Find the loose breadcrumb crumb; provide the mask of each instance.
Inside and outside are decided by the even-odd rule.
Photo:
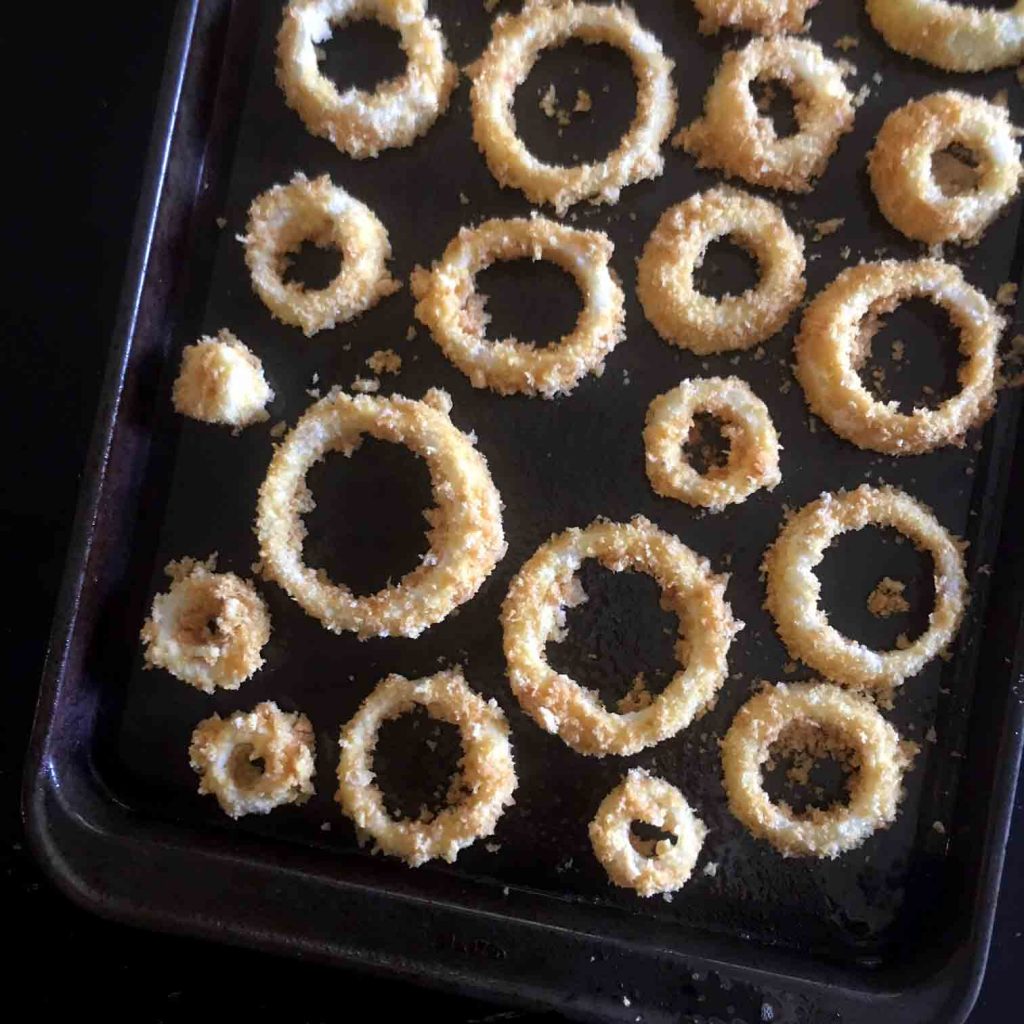
[[[417,335],[416,327],[412,326],[409,326],[406,333],[406,340],[411,341],[415,339]]]
[[[932,825],[932,829],[936,832],[941,835],[946,835],[946,829],[944,825],[941,821],[935,820]]]
[[[223,229],[227,224],[227,219],[222,216],[218,216],[215,220],[216,225],[219,229]]]
[[[650,705],[654,699],[647,687],[644,672],[639,672],[633,680],[630,690],[617,703],[617,710],[621,714],[640,710]]]
[[[867,609],[873,616],[881,618],[888,618],[892,615],[907,612],[910,608],[909,603],[903,595],[905,588],[905,583],[887,576],[882,578],[867,599]]]
[[[1018,284],[1008,281],[1001,284],[996,292],[995,299],[996,303],[1003,306],[1013,306],[1016,302],[1016,298],[1018,290]]]
[[[716,877],[719,866],[718,862],[710,861],[705,864],[703,870],[703,874],[708,877]]]
[[[282,420],[274,425],[269,432],[271,437],[276,438],[282,437],[287,430],[287,423]]]
[[[366,378],[356,377],[351,386],[352,390],[356,392],[365,394],[377,392],[380,388],[380,380],[376,378]]]
[[[465,206],[469,205],[470,201],[468,197],[465,193],[460,191],[458,196],[460,204]]]
[[[377,375],[385,373],[398,374],[402,366],[402,358],[391,349],[376,350],[366,361],[366,365]]]
[[[935,728],[931,725],[925,733],[925,738],[926,742],[933,744],[937,742],[937,734]]]
[[[581,89],[577,89],[576,100],[573,110],[576,113],[584,113],[592,110],[592,96],[585,90]]]
[[[815,229],[815,234],[814,241],[818,241],[825,237],[832,235],[842,227],[845,222],[845,217],[837,217],[817,222],[813,225]]]
[[[837,48],[845,52],[857,47],[859,44],[859,38],[848,34],[840,37],[832,44]]]

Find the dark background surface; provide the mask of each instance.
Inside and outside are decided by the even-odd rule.
[[[271,1010],[287,1021],[325,1021],[347,1007],[369,1007],[386,1015],[414,1012],[452,1021],[495,1019],[554,1020],[553,1016],[521,1014],[315,967],[189,941],[148,935],[99,921],[73,908],[45,881],[23,848],[17,805],[20,765],[83,459],[112,326],[173,4],[165,2],[146,5],[111,5],[72,10],[58,25],[5,23],[4,40],[9,155],[8,217],[3,334],[6,356],[3,435],[14,455],[0,499],[0,534],[7,552],[9,601],[16,613],[3,621],[5,651],[14,653],[8,684],[10,710],[3,718],[3,844],[3,898],[8,933],[19,936],[11,976],[51,964],[60,983],[34,988],[35,1006],[58,1011],[104,1008],[111,1019],[158,1021],[231,1012],[240,1017]],[[1024,808],[1018,798],[1016,834],[1009,851],[988,977],[972,1022],[1005,1021],[1019,989],[1011,968],[1024,949]]]

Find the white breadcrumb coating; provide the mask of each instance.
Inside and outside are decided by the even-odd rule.
[[[746,30],[766,37],[781,33],[805,31],[805,16],[808,10],[817,4],[819,0],[693,0],[700,17],[699,31],[704,34],[717,34],[721,29]]]

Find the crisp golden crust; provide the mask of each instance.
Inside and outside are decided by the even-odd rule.
[[[810,192],[813,179],[822,174],[843,133],[851,131],[854,119],[853,100],[843,81],[844,68],[825,56],[817,42],[789,37],[755,38],[741,49],[727,52],[706,95],[703,117],[679,132],[672,142],[697,158],[698,166],[718,169],[756,185],[796,192]],[[750,84],[759,77],[781,81],[794,94],[798,132],[778,139],[773,122],[757,110]]]
[[[380,682],[341,731],[336,800],[345,814],[354,822],[361,839],[369,835],[384,853],[400,858],[414,868],[435,857],[454,862],[460,850],[493,833],[505,807],[512,805],[517,782],[507,720],[494,699],[486,701],[468,687],[459,668],[416,680],[392,674]],[[374,781],[373,754],[381,722],[403,715],[419,704],[434,718],[455,725],[461,732],[463,755],[449,791],[449,805],[428,820],[394,819],[387,811],[382,793]]]
[[[790,32],[802,32],[806,29],[805,18],[806,12],[817,4],[819,0],[694,0],[694,4],[701,17],[698,30],[704,34],[717,34],[721,29],[746,30],[760,35],[769,36]]]
[[[675,388],[655,398],[648,407],[643,435],[647,476],[656,493],[716,512],[731,504],[742,502],[759,488],[773,489],[781,480],[779,465],[779,439],[767,408],[744,380],[731,377],[685,380]],[[701,476],[686,459],[683,448],[698,412],[710,413],[724,422],[723,434],[730,442],[726,465],[712,467]]]
[[[754,695],[737,713],[722,743],[724,782],[731,812],[756,836],[767,840],[784,856],[810,856],[833,858],[862,844],[876,830],[887,827],[895,819],[902,793],[902,774],[910,765],[917,747],[903,741],[870,701],[827,684],[779,684]],[[786,805],[773,803],[764,789],[762,772],[773,745],[793,726],[807,726],[826,734],[828,741],[849,747],[855,753],[855,768],[848,784],[848,802],[825,809],[814,808],[799,815]]]
[[[444,353],[477,387],[486,387],[502,395],[517,393],[551,398],[571,392],[586,374],[602,374],[606,356],[624,337],[624,295],[608,264],[615,247],[603,232],[577,230],[536,215],[529,218],[488,220],[475,228],[462,228],[430,270],[416,267],[410,283],[416,300],[415,315],[429,330]],[[525,259],[550,260],[574,277],[584,297],[584,305],[572,332],[542,347],[521,342],[513,337],[489,342],[485,336],[487,318],[475,289],[476,275],[497,260]]]
[[[267,420],[269,416],[265,407],[275,397],[265,378],[261,361],[229,330],[221,329],[215,338],[203,336],[194,344],[183,348],[179,373],[173,385],[172,400],[176,411],[199,421],[241,428]]]
[[[304,610],[333,632],[352,631],[360,636],[417,636],[474,595],[505,552],[500,499],[483,456],[474,448],[472,439],[455,427],[449,416],[450,400],[444,392],[430,391],[422,402],[395,395],[386,398],[335,392],[311,406],[277,448],[259,493],[255,530],[258,538],[264,575],[281,585]],[[370,596],[358,596],[302,562],[302,546],[306,531],[301,516],[314,505],[305,480],[309,468],[333,450],[349,456],[358,449],[363,435],[405,446],[427,462],[437,506],[425,512],[431,548],[419,566],[395,583]]]
[[[250,813],[266,814],[276,807],[290,803],[305,803],[314,793],[312,779],[315,774],[315,740],[310,720],[303,714],[282,712],[273,701],[259,703],[250,713],[236,712],[224,720],[217,714],[199,723],[193,733],[189,752],[191,766],[200,776],[199,794],[214,794],[225,813],[235,819]],[[262,769],[252,762],[262,760]]]
[[[633,754],[677,734],[709,706],[727,674],[726,656],[733,637],[743,624],[735,622],[724,596],[727,577],[713,575],[706,560],[640,515],[625,524],[597,520],[585,529],[572,528],[552,537],[527,561],[512,582],[502,608],[503,642],[510,684],[523,709],[546,731],[554,733],[579,753],[596,756]],[[648,707],[620,714],[607,711],[598,695],[553,669],[545,657],[545,646],[564,637],[565,609],[587,600],[576,574],[582,562],[594,557],[609,571],[640,571],[654,578],[662,592],[662,605],[679,617],[679,636],[675,652],[682,667]]]
[[[730,187],[716,187],[669,208],[660,218],[638,261],[637,294],[646,315],[663,339],[701,355],[749,348],[771,337],[783,327],[805,294],[803,239],[792,231],[777,205]],[[726,236],[757,259],[760,275],[758,285],[739,295],[728,294],[715,300],[696,289],[693,274],[702,262],[709,243]]]
[[[472,78],[471,101],[473,136],[495,178],[502,186],[519,188],[531,202],[552,204],[560,215],[578,201],[615,204],[623,187],[662,174],[664,162],[660,147],[671,131],[676,111],[676,93],[671,79],[672,61],[666,58],[657,39],[642,27],[629,7],[556,0],[527,0],[519,14],[497,17],[488,47],[468,72]],[[512,103],[516,89],[524,82],[542,50],[563,45],[570,38],[611,45],[625,52],[631,60],[637,83],[636,115],[616,150],[600,162],[571,166],[545,164],[533,156],[518,137]]]
[[[994,409],[998,360],[997,345],[1004,323],[986,296],[965,281],[959,268],[934,259],[869,263],[847,268],[807,306],[796,341],[796,376],[803,389],[808,406],[839,435],[860,447],[892,455],[920,454],[948,444],[962,444],[965,432],[985,422]],[[900,413],[896,401],[880,402],[866,389],[857,372],[865,354],[864,333],[880,316],[915,296],[926,298],[945,309],[960,334],[959,351],[963,360],[957,374],[961,390],[934,408],[918,408],[909,414]]]
[[[868,158],[869,178],[881,212],[891,224],[909,238],[929,243],[956,242],[974,243],[1019,190],[1022,169],[1020,146],[1006,108],[963,92],[946,91],[912,101],[887,116]],[[946,195],[933,175],[932,157],[955,143],[970,150],[978,160],[976,188],[959,194]]]
[[[428,17],[426,0],[292,0],[284,10],[282,25],[278,33],[276,78],[290,107],[297,111],[311,134],[328,139],[342,152],[359,159],[376,157],[381,150],[411,146],[418,136],[425,134],[446,108],[459,75],[456,66],[445,58],[446,43],[437,18]],[[319,70],[315,47],[330,39],[336,26],[371,17],[399,34],[401,46],[409,61],[403,75],[381,84],[371,93],[351,87],[340,94],[334,83]]]
[[[276,185],[256,198],[250,206],[246,236],[242,239],[254,289],[273,315],[284,323],[301,328],[307,337],[354,318],[400,288],[385,266],[392,253],[386,229],[369,208],[332,183],[327,174],[310,181],[303,173],[296,173],[289,185]],[[283,280],[289,254],[297,251],[307,240],[320,247],[336,249],[343,257],[339,274],[323,289],[311,290],[298,282]]]
[[[708,830],[677,788],[639,768],[633,768],[603,800],[589,826],[589,834],[594,853],[615,885],[635,890],[641,897],[676,891],[690,878]],[[631,832],[632,823],[639,820],[673,835],[677,841],[661,840],[648,857],[639,850]]]
[[[873,25],[893,49],[948,71],[975,72],[1011,65],[1024,61],[1024,0],[1018,0],[1010,9],[982,8],[936,0],[867,0],[866,9]]]
[[[969,595],[961,543],[942,526],[928,507],[898,489],[863,485],[852,492],[825,493],[789,518],[762,561],[767,583],[766,606],[789,653],[832,680],[852,687],[890,690],[916,674],[952,640],[958,630]],[[926,630],[905,648],[879,652],[841,634],[829,624],[826,612],[820,607],[820,584],[814,572],[830,544],[841,534],[859,530],[869,525],[888,526],[900,532],[933,558],[935,603]]]
[[[154,597],[150,616],[143,625],[140,635],[145,647],[145,667],[163,668],[182,681],[208,693],[218,688],[235,690],[264,664],[261,651],[269,640],[271,625],[267,606],[252,584],[231,573],[214,573],[215,558],[202,562],[185,558],[168,564],[166,571],[172,582],[168,592]]]

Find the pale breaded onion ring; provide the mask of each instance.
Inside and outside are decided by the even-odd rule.
[[[941,525],[929,508],[902,491],[889,487],[875,488],[864,485],[850,492],[825,493],[790,517],[763,559],[767,588],[766,606],[789,653],[835,682],[859,688],[892,689],[916,674],[953,639],[961,622],[968,595],[962,544]],[[933,557],[935,602],[927,629],[905,648],[879,652],[843,635],[829,624],[827,614],[820,606],[820,584],[814,572],[829,545],[841,534],[859,530],[871,524],[895,529]]]
[[[660,218],[638,261],[637,293],[645,314],[663,339],[701,355],[751,348],[779,332],[801,301],[805,292],[803,238],[793,232],[777,205],[730,187],[717,187],[696,195],[668,209]],[[718,299],[702,294],[694,285],[694,271],[702,262],[709,243],[726,236],[755,257],[761,275],[757,285],[739,295],[727,294]]]
[[[635,890],[640,897],[677,891],[690,878],[707,832],[706,827],[677,788],[639,768],[633,768],[603,800],[589,826],[589,834],[594,853],[615,885]],[[638,820],[675,836],[676,842],[661,839],[650,856],[646,856],[636,847],[631,831],[631,823]]]
[[[487,387],[500,394],[540,394],[546,398],[569,393],[587,373],[602,374],[606,356],[624,337],[624,295],[608,265],[614,246],[603,232],[578,230],[535,215],[530,218],[488,220],[475,228],[462,228],[430,271],[417,267],[413,272],[411,286],[417,301],[415,316],[427,327],[444,353],[477,387]],[[490,342],[485,337],[486,319],[474,288],[476,275],[497,260],[525,259],[551,261],[574,277],[584,297],[584,306],[571,333],[545,346],[523,343],[513,338]]]
[[[352,319],[401,287],[387,272],[386,261],[392,256],[387,231],[371,209],[334,184],[326,174],[311,181],[298,172],[288,185],[276,185],[256,198],[250,206],[247,232],[242,240],[254,290],[275,317],[287,324],[301,328],[307,337]],[[297,251],[305,240],[340,252],[342,257],[340,273],[323,289],[309,290],[297,282],[283,280],[288,254]]]
[[[1018,191],[1021,177],[1021,150],[1005,107],[962,92],[946,91],[912,101],[887,115],[867,160],[871,184],[882,213],[893,226],[909,238],[932,244],[946,242],[975,242]],[[975,189],[956,195],[945,195],[933,175],[932,156],[953,144],[963,145],[977,157],[978,180]]]
[[[219,688],[235,690],[264,664],[261,651],[269,640],[271,625],[267,606],[252,584],[231,573],[215,573],[215,557],[202,562],[187,558],[169,563],[165,569],[172,582],[168,592],[154,597],[150,616],[143,625],[141,635],[145,648],[145,667],[163,668],[179,679],[207,693]]]
[[[722,743],[724,782],[731,812],[756,836],[767,840],[784,856],[834,857],[861,845],[876,830],[887,827],[895,819],[902,793],[902,775],[911,762],[917,746],[901,742],[899,735],[869,700],[827,684],[780,683],[753,696],[737,713]],[[772,746],[793,725],[825,730],[830,738],[852,749],[858,761],[849,781],[849,801],[826,809],[814,808],[799,815],[783,803],[774,804],[764,789],[762,771]]]
[[[789,32],[801,32],[806,28],[805,17],[808,10],[817,4],[819,0],[693,0],[700,17],[699,31],[704,34],[717,34],[720,29],[743,30],[766,36]]]
[[[514,578],[502,607],[503,643],[511,688],[525,711],[546,731],[554,733],[579,753],[596,756],[633,754],[677,734],[708,707],[727,675],[726,655],[734,635],[742,625],[734,621],[724,594],[727,578],[712,574],[707,561],[639,515],[626,524],[597,520],[585,529],[572,528],[552,537],[535,552]],[[553,669],[545,657],[545,645],[564,636],[565,610],[586,600],[576,575],[582,561],[593,557],[613,573],[631,569],[651,576],[662,590],[662,606],[676,614],[680,623],[676,654],[682,667],[650,705],[634,712],[616,713],[606,710],[598,695]]]
[[[665,57],[658,39],[640,25],[630,7],[547,0],[527,0],[519,14],[498,16],[486,51],[467,71],[472,78],[471,101],[473,136],[496,180],[503,186],[519,188],[531,202],[552,204],[560,215],[578,201],[615,204],[624,186],[661,175],[665,161],[659,149],[671,130],[676,112],[676,94],[671,78],[673,62]],[[561,46],[572,36],[588,43],[604,43],[622,50],[630,58],[637,83],[636,116],[615,151],[600,162],[571,166],[545,164],[533,156],[517,135],[513,104],[515,90],[525,81],[542,49]]]
[[[394,395],[387,398],[334,392],[310,407],[276,449],[258,496],[256,526],[264,575],[278,583],[304,610],[333,632],[353,631],[361,638],[372,636],[416,637],[474,595],[505,552],[500,497],[493,483],[484,457],[474,448],[473,440],[451,423],[448,395],[431,390],[422,402]],[[306,531],[300,515],[314,506],[305,481],[308,469],[332,450],[350,456],[357,450],[364,434],[407,447],[427,462],[437,506],[425,513],[431,549],[415,570],[371,596],[358,596],[302,562],[302,546]]]
[[[512,804],[517,782],[506,717],[494,699],[486,701],[467,686],[459,667],[414,681],[393,673],[380,682],[341,731],[336,801],[355,824],[361,839],[368,834],[384,853],[401,858],[414,868],[435,857],[454,862],[460,850],[493,833],[504,808]],[[374,781],[373,754],[381,724],[407,712],[417,705],[422,706],[432,718],[455,725],[461,732],[463,755],[449,791],[450,804],[429,820],[394,819],[387,811],[382,792]]]
[[[200,723],[193,732],[189,751],[191,767],[200,775],[199,793],[214,795],[225,813],[235,819],[250,813],[266,814],[276,807],[290,803],[304,804],[315,792],[311,779],[315,774],[315,738],[310,721],[304,714],[282,712],[272,700],[258,704],[250,713],[238,711],[223,720],[217,713]],[[257,759],[263,762],[262,769],[253,764]]]
[[[655,398],[648,407],[643,435],[647,476],[656,493],[716,512],[731,504],[742,502],[759,488],[773,489],[780,481],[778,436],[767,408],[744,380],[732,378],[687,379],[675,388]],[[722,433],[730,442],[726,465],[710,467],[702,476],[685,458],[683,447],[698,412],[709,413],[723,421]]]
[[[1011,8],[980,8],[939,0],[867,0],[866,7],[872,24],[892,49],[949,71],[973,72],[990,70],[1024,61],[1024,0],[1017,0]]]
[[[983,423],[993,411],[998,360],[997,345],[1004,322],[986,297],[966,281],[958,267],[935,260],[923,259],[918,261],[865,263],[846,269],[807,306],[796,341],[796,375],[804,391],[808,406],[839,435],[860,447],[892,455],[920,454],[946,444],[962,444],[965,431]],[[913,296],[926,298],[945,309],[960,335],[959,352],[965,358],[957,373],[961,390],[934,408],[916,408],[910,415],[899,412],[897,401],[881,402],[866,389],[857,372],[865,352],[863,330],[879,317]]]
[[[853,100],[843,81],[844,68],[826,57],[817,42],[789,37],[755,38],[741,49],[727,52],[706,95],[703,116],[679,132],[672,142],[697,158],[698,166],[718,169],[756,185],[796,192],[810,192],[812,180],[822,174],[843,133],[852,130],[854,115]],[[795,134],[778,139],[773,122],[758,111],[750,87],[758,77],[781,81],[795,97],[794,113],[799,127]]]
[[[457,67],[445,57],[446,42],[437,18],[428,17],[426,0],[292,0],[285,9],[277,40],[277,79],[289,106],[298,112],[310,133],[330,140],[340,151],[358,159],[377,156],[380,150],[410,146],[418,136],[425,134],[447,106],[458,77]],[[332,27],[371,17],[399,34],[401,47],[409,60],[405,73],[380,85],[371,93],[351,87],[342,94],[317,65],[316,47],[332,37]]]

